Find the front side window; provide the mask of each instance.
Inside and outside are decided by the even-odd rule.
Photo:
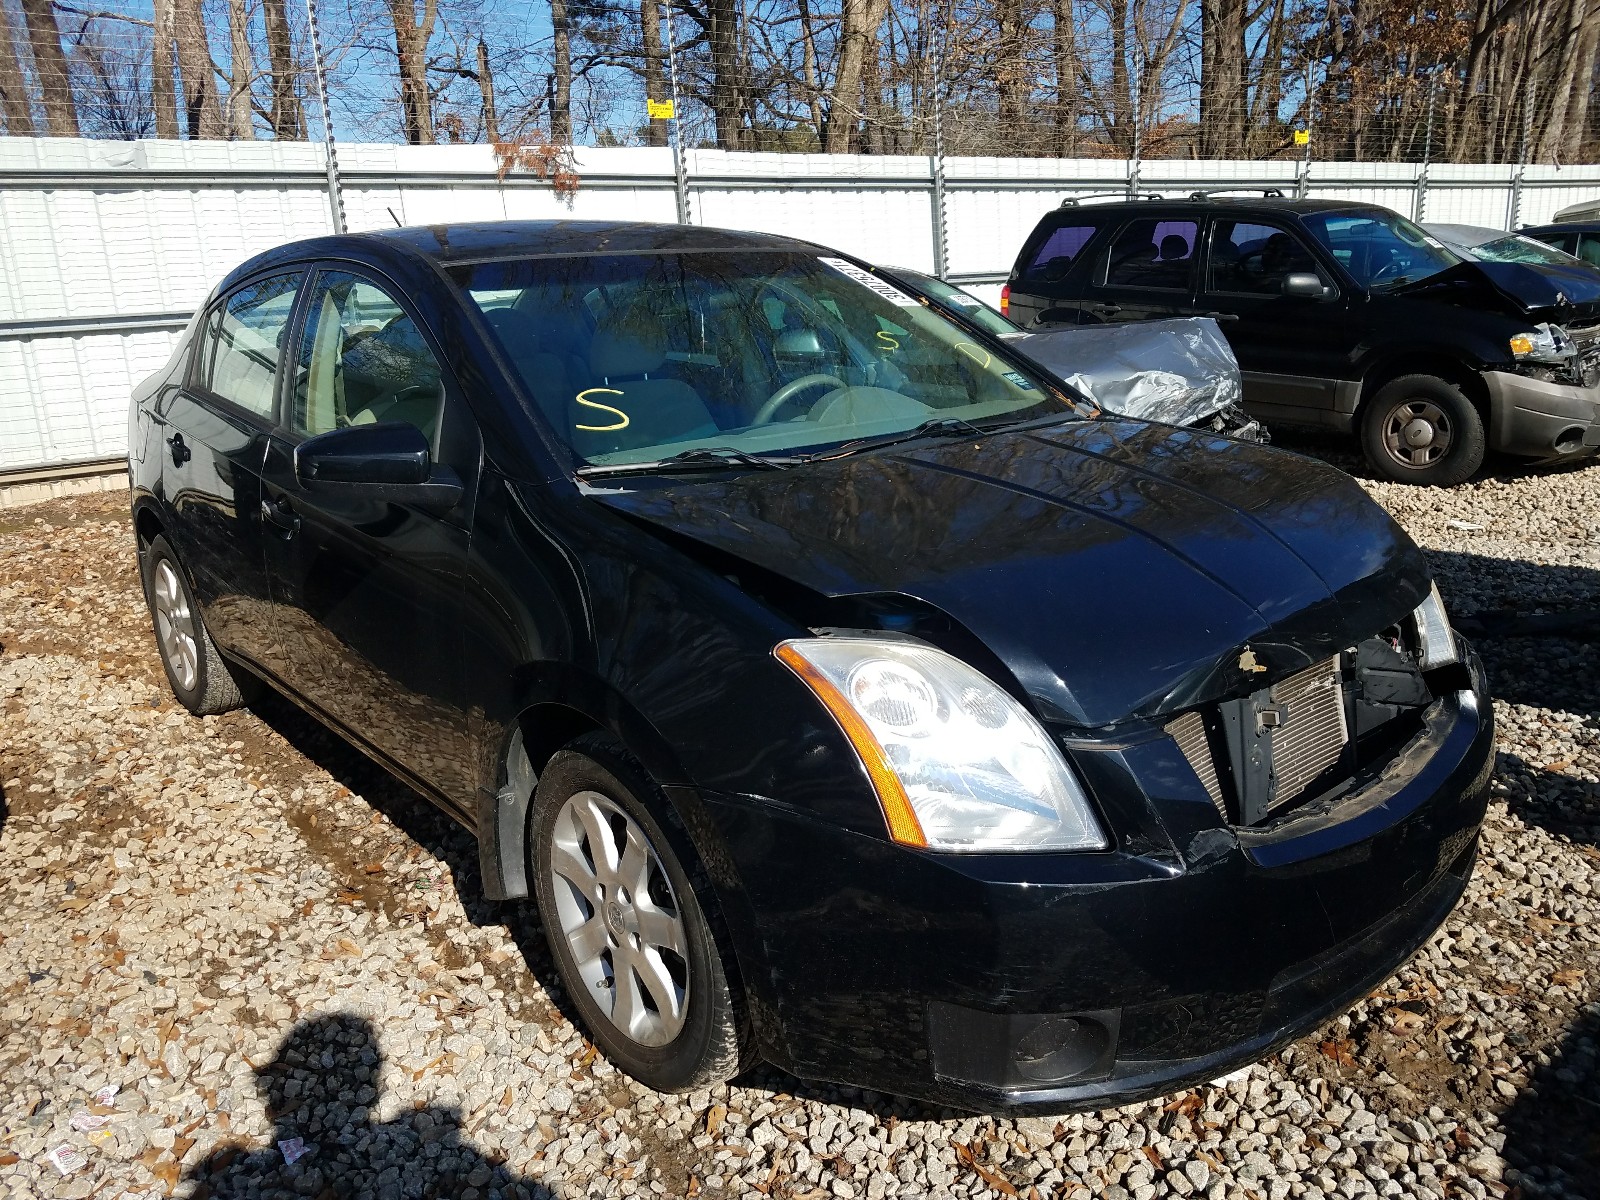
[[[1458,264],[1460,258],[1408,220],[1386,209],[1360,209],[1311,214],[1302,217],[1302,223],[1362,287],[1383,292],[1408,283],[1418,282]]]
[[[1129,223],[1118,235],[1110,250],[1105,281],[1107,286],[1167,290],[1188,290],[1192,284],[1194,259],[1198,238],[1198,223],[1192,220],[1139,219]]]
[[[1052,229],[1032,254],[1020,277],[1021,282],[1053,282],[1064,278],[1078,257],[1097,231],[1097,226],[1090,223],[1078,222],[1058,226]]]
[[[1213,228],[1207,275],[1207,291],[1242,294],[1280,295],[1288,275],[1295,273],[1321,273],[1309,249],[1295,236],[1280,227],[1233,220],[1218,220]]]
[[[198,384],[207,391],[259,417],[271,419],[274,409],[274,387],[281,349],[302,275],[294,272],[257,281],[231,294],[210,317],[196,373]]]
[[[1600,234],[1592,233],[1582,233],[1577,240],[1576,257],[1593,265],[1600,266]]]
[[[417,325],[392,296],[374,282],[345,272],[326,271],[319,273],[309,297],[296,370],[291,426],[296,433],[310,436],[353,425],[399,421],[420,428],[436,449],[443,398],[441,367]]]
[[[613,254],[501,261],[457,268],[454,277],[483,313],[508,361],[554,430],[582,461],[597,465],[648,462],[703,447],[764,455],[818,452],[857,439],[910,431],[934,419],[998,425],[1029,417],[1086,415],[1024,361],[1006,358],[902,290],[842,259],[784,251]]]

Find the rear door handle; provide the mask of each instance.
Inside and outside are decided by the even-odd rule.
[[[1212,318],[1220,322],[1233,321],[1238,321],[1241,317],[1236,313],[1221,311],[1207,311],[1196,315]]]
[[[1121,306],[1113,304],[1104,304],[1100,305],[1091,306],[1089,311],[1095,315],[1107,317],[1114,316],[1120,313],[1122,310]]]
[[[180,432],[175,432],[166,440],[169,446],[172,459],[175,466],[181,466],[191,458],[192,454]]]
[[[260,509],[263,520],[280,531],[286,539],[294,536],[300,530],[301,518],[294,511],[287,498],[281,497],[276,500],[265,499],[261,502]]]

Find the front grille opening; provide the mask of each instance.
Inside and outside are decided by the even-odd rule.
[[[1225,822],[1239,826],[1258,826],[1297,806],[1346,786],[1359,770],[1388,761],[1422,726],[1422,713],[1433,700],[1410,651],[1393,629],[1246,697],[1180,715],[1165,726]]]

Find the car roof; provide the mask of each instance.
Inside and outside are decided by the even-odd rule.
[[[1090,212],[1104,209],[1119,212],[1164,212],[1191,210],[1202,207],[1208,210],[1235,210],[1243,212],[1285,212],[1302,215],[1336,211],[1370,210],[1384,206],[1374,203],[1347,200],[1250,196],[1214,194],[1197,198],[1175,198],[1093,201],[1079,205],[1067,203],[1052,211],[1051,216],[1076,212]]]
[[[1579,220],[1581,221],[1559,222],[1533,226],[1524,226],[1518,232],[1530,234],[1552,232],[1591,232],[1600,231],[1600,221],[1592,220]]]
[[[382,230],[360,236],[399,243],[441,264],[447,264],[512,257],[601,253],[622,253],[724,250],[799,250],[815,253],[816,244],[780,235],[665,223],[588,220],[530,220],[444,224]]]
[[[1464,245],[1473,246],[1504,237],[1510,236],[1506,231],[1487,227],[1463,224],[1439,223],[1426,223],[1422,226],[1426,231],[1447,240],[1452,240]]]

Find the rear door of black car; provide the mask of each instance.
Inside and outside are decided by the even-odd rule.
[[[1091,281],[1080,303],[1080,318],[1085,325],[1170,318],[1188,315],[1192,308],[1198,275],[1196,268],[1200,257],[1200,215],[1182,212],[1171,215],[1140,215],[1124,221],[1093,256]]]
[[[187,380],[161,411],[163,444],[162,487],[172,519],[167,533],[189,578],[206,627],[220,647],[259,662],[274,640],[269,614],[261,507],[261,471],[275,412],[280,356],[304,272],[291,271],[263,276],[238,286],[216,302],[200,324]]]
[[[1048,323],[1077,323],[1079,299],[1089,280],[1089,260],[1092,255],[1092,244],[1106,216],[1074,207],[1053,212],[1041,221],[1022,248],[1010,279],[1009,318],[1026,329],[1041,321]]]
[[[296,336],[286,350],[283,419],[265,454],[263,502],[269,582],[282,644],[269,667],[286,683],[360,739],[462,808],[470,805],[475,778],[462,659],[461,610],[471,508],[482,448],[477,426],[462,401],[440,344],[398,287],[374,273],[339,264],[319,269],[308,284]],[[461,502],[448,512],[373,497],[371,490],[307,491],[294,474],[294,447],[318,433],[377,422],[404,422],[424,431],[436,462],[452,466],[467,487]]]

